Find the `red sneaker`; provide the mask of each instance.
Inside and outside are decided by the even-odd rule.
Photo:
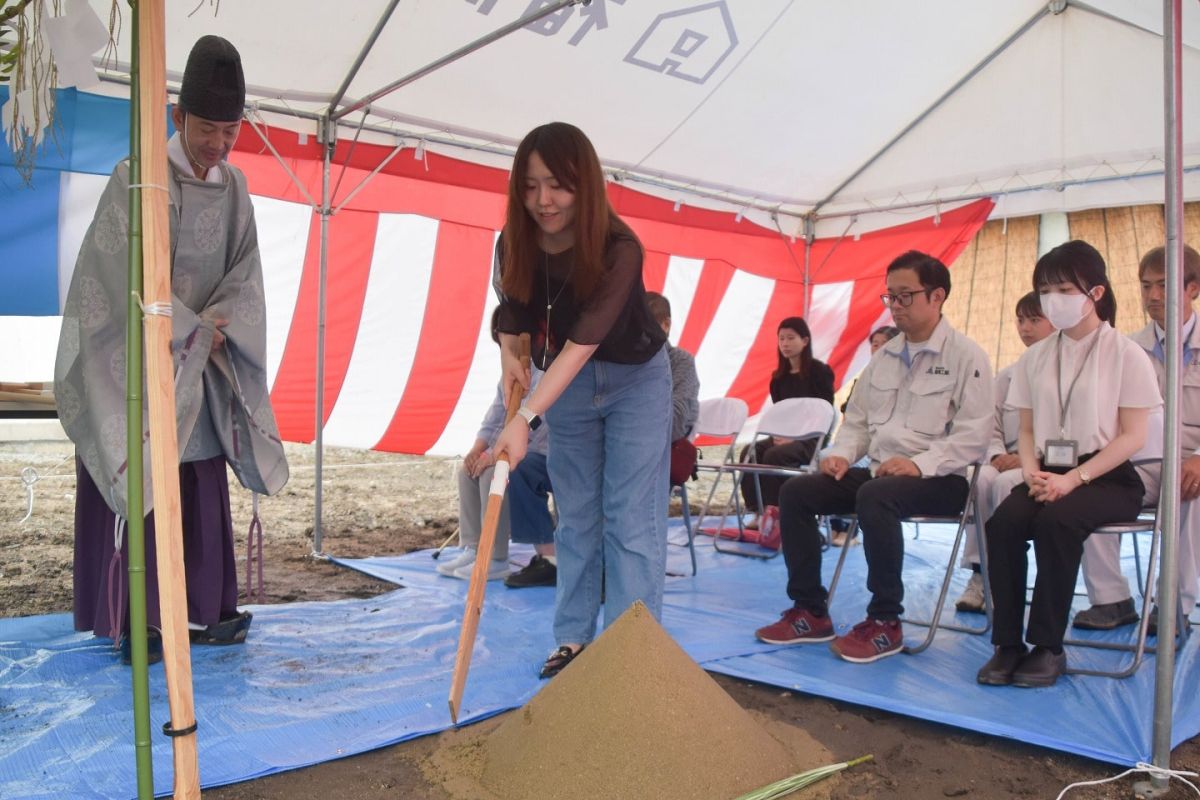
[[[759,640],[769,644],[801,644],[831,641],[835,638],[832,620],[828,615],[819,617],[804,609],[792,608],[783,612],[780,620],[771,625],[760,628],[754,633]]]
[[[842,659],[856,663],[870,663],[900,652],[903,648],[903,634],[901,625],[898,620],[885,621],[868,619],[855,625],[846,635],[837,638],[830,646],[831,650]]]

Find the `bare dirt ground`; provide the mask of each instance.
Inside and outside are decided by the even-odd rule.
[[[841,760],[872,752],[876,760],[840,776],[831,796],[857,798],[1055,798],[1066,784],[1107,777],[1119,771],[1110,765],[870,709],[715,675],[721,686],[742,706],[767,723],[801,728]],[[456,494],[449,460],[335,449],[327,452],[324,491],[324,551],[349,556],[398,553],[438,546],[457,526]],[[0,617],[70,611],[71,595],[74,468],[68,443],[0,443]],[[214,800],[291,800],[304,798],[374,800],[401,798],[448,800],[470,797],[436,768],[458,749],[477,746],[480,737],[502,722],[504,716],[463,729],[423,738],[358,756],[203,793]],[[260,501],[266,541],[266,585],[269,602],[366,597],[392,590],[393,586],[310,557],[313,516],[314,477],[312,447],[288,446],[293,479],[280,495]],[[235,527],[240,529],[238,553],[244,559],[244,532],[250,518],[250,498],[230,477]],[[1131,779],[1072,791],[1069,798],[1131,798]],[[1179,746],[1172,757],[1175,769],[1200,769],[1200,738]],[[693,742],[664,742],[664,746],[694,748],[698,759],[719,754],[722,743],[707,740],[702,731]],[[33,514],[25,523],[27,497],[20,473],[26,466],[38,470]],[[1166,798],[1193,797],[1193,792],[1178,784]],[[552,785],[543,796],[554,797]]]

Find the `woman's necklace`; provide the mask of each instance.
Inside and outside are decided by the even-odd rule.
[[[551,331],[550,327],[551,315],[554,304],[558,302],[569,282],[574,265],[572,260],[571,268],[566,278],[553,298],[550,297],[550,254],[544,251],[545,292],[547,301],[546,310],[546,330],[541,369],[544,371],[547,367],[547,358],[550,342]]]

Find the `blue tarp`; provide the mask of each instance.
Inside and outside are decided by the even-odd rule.
[[[254,607],[256,622],[246,645],[232,648],[193,648],[201,778],[205,787],[240,781],[369,750],[449,727],[447,696],[466,583],[437,576],[428,551],[404,556],[341,561],[346,565],[403,585],[402,589],[371,599]],[[822,645],[778,649],[757,643],[751,633],[785,607],[783,563],[717,555],[703,538],[699,543],[700,575],[668,579],[663,615],[667,631],[706,669],[1127,765],[1149,758],[1154,658],[1129,680],[1069,677],[1052,689],[1030,690],[977,686],[973,675],[991,651],[985,637],[940,632],[931,649],[916,657],[898,656],[867,666],[840,662]],[[108,642],[73,632],[69,615],[0,620],[0,798],[127,798],[135,795],[129,672],[119,664]],[[551,647],[552,588],[509,590],[494,582],[489,591],[463,704],[464,720],[476,720],[525,703],[539,688],[536,669]],[[920,540],[907,542],[906,577],[910,613],[924,614],[947,551],[945,532],[922,526]],[[833,612],[840,629],[859,621],[865,606],[862,548],[852,549]],[[1179,691],[1173,737],[1177,743],[1200,732],[1200,699],[1192,691]],[[156,790],[163,794],[171,788],[169,741],[156,733],[154,740]],[[161,665],[150,668],[154,730],[168,718]],[[1188,687],[1197,668],[1194,641],[1180,654],[1177,687]],[[1071,649],[1072,663],[1111,663],[1116,654]],[[686,551],[672,547],[671,571],[686,572]],[[836,550],[824,564],[828,575]],[[922,631],[910,626],[910,640]]]

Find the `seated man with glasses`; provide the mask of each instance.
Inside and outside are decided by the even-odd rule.
[[[899,652],[904,644],[900,621],[904,589],[901,574],[904,549],[901,520],[912,515],[952,515],[963,511],[968,491],[967,466],[982,459],[989,444],[993,419],[992,376],[988,357],[977,344],[952,328],[940,313],[951,288],[949,270],[939,259],[912,250],[895,259],[887,268],[887,292],[881,296],[901,333],[875,352],[851,393],[845,417],[832,445],[821,454],[819,474],[789,478],[780,492],[780,522],[784,555],[788,571],[787,593],[793,604],[779,621],[756,631],[757,638],[771,644],[800,644],[831,641],[834,653],[846,660],[865,664]],[[857,513],[868,566],[867,586],[872,594],[866,620],[836,638],[821,579],[821,540],[816,519],[821,514]],[[849,466],[865,455],[870,458],[870,468]]]

